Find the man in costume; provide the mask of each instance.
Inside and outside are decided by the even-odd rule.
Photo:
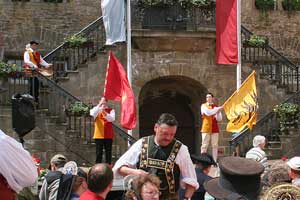
[[[94,120],[94,134],[93,138],[95,139],[96,145],[96,163],[102,163],[103,147],[105,150],[105,162],[109,164],[111,164],[112,156],[112,143],[114,136],[113,128],[112,126],[112,122],[115,121],[115,110],[108,107],[107,102],[105,98],[101,98],[98,105],[91,109],[90,111],[90,115],[93,116]]]
[[[32,76],[32,71],[34,70],[38,70],[42,67],[46,67],[47,68],[52,66],[52,64],[47,63],[41,56],[39,52],[37,51],[39,43],[35,41],[31,41],[30,43],[26,45],[26,49],[24,53],[24,69],[26,74],[26,72],[28,73],[29,71],[30,76]],[[30,94],[34,97],[36,102],[38,103],[39,89],[39,81],[37,77],[31,77],[29,80]]]
[[[222,121],[222,116],[221,111],[222,107],[218,107],[218,105],[214,103],[214,97],[212,93],[208,93],[206,96],[206,100],[207,102],[201,105],[202,125],[201,131],[202,133],[202,138],[201,153],[207,153],[207,149],[211,140],[212,148],[212,155],[214,160],[217,161],[218,149],[218,144],[219,132],[218,121]]]
[[[113,170],[116,176],[119,174],[124,176],[131,174],[139,176],[146,175],[150,173],[155,174],[159,177],[161,182],[160,187],[161,194],[160,199],[166,199],[170,200],[174,199],[178,199],[178,191],[180,183],[182,187],[186,189],[185,195],[185,199],[190,198],[198,187],[198,184],[194,168],[187,146],[174,138],[177,129],[178,123],[174,116],[164,112],[159,118],[154,127],[154,135],[142,138],[132,145],[130,149],[124,154],[119,159],[114,166]],[[180,173],[182,178],[180,181]]]

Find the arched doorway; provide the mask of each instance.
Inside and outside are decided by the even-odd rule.
[[[193,153],[198,152],[201,139],[199,132],[200,120],[200,107],[207,91],[199,82],[189,78],[181,76],[169,76],[167,77],[162,77],[151,81],[144,85],[139,96],[139,119],[140,137],[141,137],[153,134],[154,125],[158,118],[163,113],[170,113],[175,116],[179,123],[178,129],[175,137],[189,147],[189,151]]]

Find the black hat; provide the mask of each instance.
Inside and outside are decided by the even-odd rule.
[[[39,45],[39,43],[33,40],[34,41],[30,41],[30,45],[35,44]]]
[[[191,158],[193,162],[197,164],[198,163],[200,163],[204,165],[212,165],[216,166],[217,165],[213,158],[210,154],[204,153],[203,153],[199,155],[192,154],[194,155],[191,155]]]
[[[260,175],[263,173],[264,169],[263,165],[253,160],[239,157],[224,157],[219,160],[220,173],[220,177],[212,179],[204,183],[204,187],[207,192],[214,197],[221,200],[241,200],[239,199],[252,200],[257,199],[261,188],[260,179]]]

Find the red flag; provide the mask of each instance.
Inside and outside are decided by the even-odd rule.
[[[238,64],[238,47],[237,24],[237,0],[217,0],[216,3],[216,64]]]
[[[107,100],[120,101],[121,103],[121,125],[126,129],[130,130],[136,127],[136,110],[135,103],[134,94],[131,88],[125,71],[122,65],[112,53],[113,52],[109,52],[109,56],[106,77],[104,91],[104,96]]]

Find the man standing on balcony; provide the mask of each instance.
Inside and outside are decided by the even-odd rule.
[[[48,63],[41,57],[41,56],[39,52],[37,51],[39,43],[35,41],[31,41],[30,43],[26,45],[26,49],[24,53],[24,66],[25,72],[29,70],[37,70],[42,66],[47,68],[53,65]],[[30,94],[34,97],[36,102],[38,103],[39,89],[39,81],[37,77],[34,77],[29,79]]]
[[[222,121],[222,116],[221,111],[222,107],[218,107],[218,105],[214,103],[214,97],[212,93],[207,93],[206,98],[207,102],[201,105],[202,125],[201,131],[202,133],[202,138],[201,153],[207,153],[207,149],[211,140],[212,148],[212,155],[214,160],[217,161],[218,151],[218,144],[219,132],[218,121]]]
[[[112,126],[112,122],[115,121],[115,110],[108,107],[107,101],[103,96],[99,102],[99,104],[90,110],[90,115],[93,116],[94,120],[94,134],[93,138],[95,139],[96,145],[96,163],[102,163],[103,147],[105,150],[105,162],[109,164],[111,164],[112,158],[112,143],[114,136],[113,128]]]
[[[188,199],[192,196],[194,191],[198,188],[199,184],[198,184],[194,167],[189,154],[188,147],[174,138],[177,130],[178,123],[175,117],[168,113],[163,113],[154,126],[154,130],[155,134],[147,137],[142,138],[132,145],[128,151],[120,157],[118,161],[115,164],[113,170],[116,176],[120,175],[124,176],[132,174],[132,175],[141,176],[149,174],[156,174],[160,179],[160,189],[161,193],[160,200],[178,200],[178,190],[180,184],[185,190],[184,199]]]

